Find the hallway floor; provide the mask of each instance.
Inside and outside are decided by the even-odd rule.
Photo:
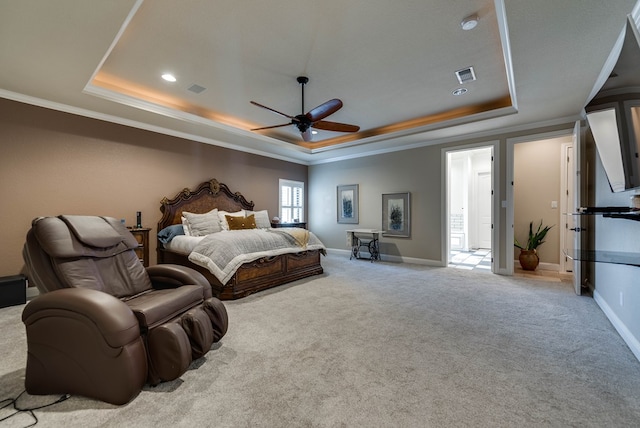
[[[450,254],[450,260],[447,267],[491,273],[491,249],[477,249],[479,250],[466,251],[452,250]],[[535,271],[525,271],[515,262],[513,275],[516,276],[534,278],[547,281],[556,282],[560,282],[572,284],[573,278],[572,273],[562,273],[555,271],[539,269]]]
[[[466,251],[452,250],[450,254],[450,260],[447,266],[466,270],[473,270],[491,272],[491,249],[476,249],[478,250]]]
[[[536,271],[526,271],[521,268],[517,263],[514,266],[514,276],[526,277],[533,278],[546,281],[555,282],[560,282],[569,284],[573,285],[573,274],[570,272],[561,272],[549,270],[539,269],[534,270]]]

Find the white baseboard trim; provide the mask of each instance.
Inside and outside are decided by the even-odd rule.
[[[560,271],[560,265],[556,263],[557,264],[551,263],[547,263],[541,262],[538,267],[539,269],[544,270],[558,272]]]
[[[404,263],[424,265],[428,266],[441,267],[445,266],[441,261],[426,259],[408,257],[396,256],[389,255],[380,253],[381,261],[400,263]],[[328,248],[327,252],[331,254],[337,254],[344,255],[348,257],[352,254],[350,250]]]
[[[537,269],[549,271],[559,272],[560,270],[560,265],[558,264],[544,262],[540,262],[537,268]],[[514,267],[516,266],[520,266],[519,261],[520,260],[516,259],[514,261]]]
[[[437,267],[442,267],[447,266],[440,261],[436,260],[424,259],[398,256],[384,255],[383,260],[388,261],[402,263],[416,264],[421,265]]]
[[[352,251],[341,249],[327,248],[327,253],[332,254],[339,255],[343,255],[350,256],[351,252]]]
[[[595,289],[593,295],[595,301],[607,317],[617,331],[635,356],[640,362],[640,342],[628,329],[598,292]]]

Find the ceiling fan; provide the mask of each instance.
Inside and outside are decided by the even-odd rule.
[[[294,125],[298,128],[305,143],[312,140],[312,136],[311,128],[339,132],[356,132],[360,129],[359,126],[327,121],[322,120],[339,110],[343,105],[342,101],[338,99],[331,99],[307,112],[294,116],[289,115],[258,103],[254,101],[249,101],[254,105],[263,108],[290,119],[288,123],[251,129],[251,131],[256,131]],[[297,79],[298,83],[302,85],[302,112],[304,112],[304,87],[309,81],[308,77],[300,75]]]

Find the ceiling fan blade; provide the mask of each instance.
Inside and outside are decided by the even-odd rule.
[[[338,99],[332,99],[318,106],[311,110],[305,115],[311,122],[315,122],[323,119],[339,110],[343,105],[342,101]]]
[[[312,127],[314,128],[331,131],[340,132],[355,132],[359,131],[360,127],[355,125],[326,121],[319,121],[312,123]]]
[[[257,106],[271,111],[275,113],[291,119],[293,119],[293,116],[288,115],[266,106],[258,103],[254,101],[250,101],[250,103]]]
[[[305,131],[301,133],[301,135],[304,141],[307,142],[311,141],[312,139],[312,135],[311,130],[310,128]]]
[[[262,127],[250,129],[250,131],[254,131],[270,129],[275,128],[287,126],[291,125],[293,123],[285,123],[287,124],[283,124],[271,126]]]

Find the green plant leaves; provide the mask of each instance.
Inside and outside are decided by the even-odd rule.
[[[529,229],[529,235],[527,240],[526,245],[520,244],[517,239],[514,239],[514,246],[520,249],[525,250],[534,250],[545,242],[544,240],[548,232],[553,226],[542,226],[542,219],[535,232],[535,234],[533,230],[533,221],[530,222]]]

